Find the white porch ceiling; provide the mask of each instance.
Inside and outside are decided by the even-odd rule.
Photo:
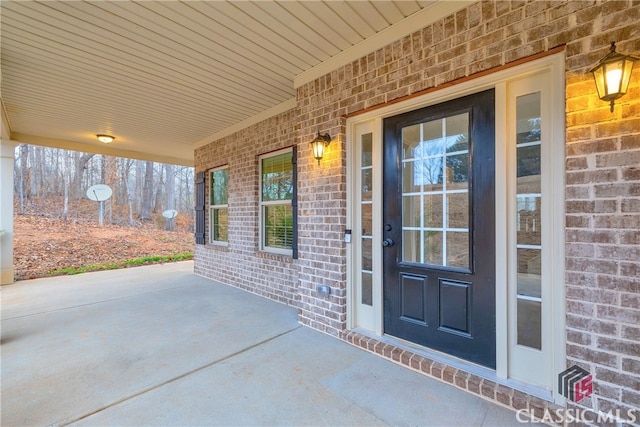
[[[193,164],[193,148],[250,122],[295,105],[295,86],[353,60],[467,5],[468,1],[152,1],[22,1],[4,0],[0,3],[1,99],[12,139],[22,142],[187,165]],[[108,145],[97,142],[95,135],[100,133],[115,135],[116,140]]]

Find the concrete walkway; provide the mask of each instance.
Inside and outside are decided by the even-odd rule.
[[[1,426],[76,425],[142,425],[183,426],[187,425],[272,426],[288,425],[369,426],[379,425],[446,426],[517,425],[515,413],[382,359],[297,323],[296,310],[248,293],[194,275],[192,261],[22,282],[2,288]]]

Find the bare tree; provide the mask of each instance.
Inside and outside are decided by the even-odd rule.
[[[161,206],[163,205],[164,173],[164,164],[160,164],[160,169],[158,175],[158,184],[156,187],[156,192],[153,207],[153,213],[156,213],[161,210]]]
[[[29,146],[26,144],[20,144],[19,149],[19,162],[20,166],[19,170],[18,191],[19,192],[20,204],[19,213],[24,215],[26,207],[26,201],[25,199],[29,196],[27,191],[29,180],[28,171],[28,162]]]
[[[142,207],[140,213],[140,219],[144,221],[151,221],[151,207],[153,192],[153,177],[154,173],[153,162],[147,161],[145,165],[144,187],[143,188]]]
[[[82,196],[82,179],[85,171],[87,167],[87,163],[93,158],[95,154],[88,153],[84,153],[78,157],[75,163],[75,171],[72,196],[79,200]]]
[[[166,165],[165,169],[166,173],[166,180],[165,187],[166,185],[167,210],[175,210],[175,170],[173,165]],[[174,231],[175,225],[175,220],[172,216],[171,218],[167,218],[166,225],[166,231]]]
[[[142,209],[143,190],[144,182],[144,168],[145,162],[140,160],[136,160],[135,177],[135,184],[134,199],[136,203],[135,208],[136,212],[140,213]]]
[[[63,214],[63,219],[66,221],[68,218],[68,208],[70,184],[71,156],[69,152],[66,152],[65,161],[64,174],[63,172],[64,180],[64,191]]]

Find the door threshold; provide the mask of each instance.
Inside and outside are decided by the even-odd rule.
[[[496,383],[538,398],[551,403],[555,403],[553,397],[552,391],[519,381],[514,379],[502,378],[497,376],[494,370],[455,357],[390,335],[386,335],[380,336],[371,331],[360,328],[355,328],[350,331],[363,336],[395,347],[460,370],[475,376],[492,381]]]

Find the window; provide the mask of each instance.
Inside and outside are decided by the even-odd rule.
[[[291,148],[261,156],[259,161],[260,167],[260,250],[270,252],[296,256],[296,230],[297,226],[296,215],[296,185],[295,150]]]
[[[226,244],[228,241],[228,225],[229,221],[228,214],[228,166],[223,166],[210,172],[210,242],[214,244]]]

